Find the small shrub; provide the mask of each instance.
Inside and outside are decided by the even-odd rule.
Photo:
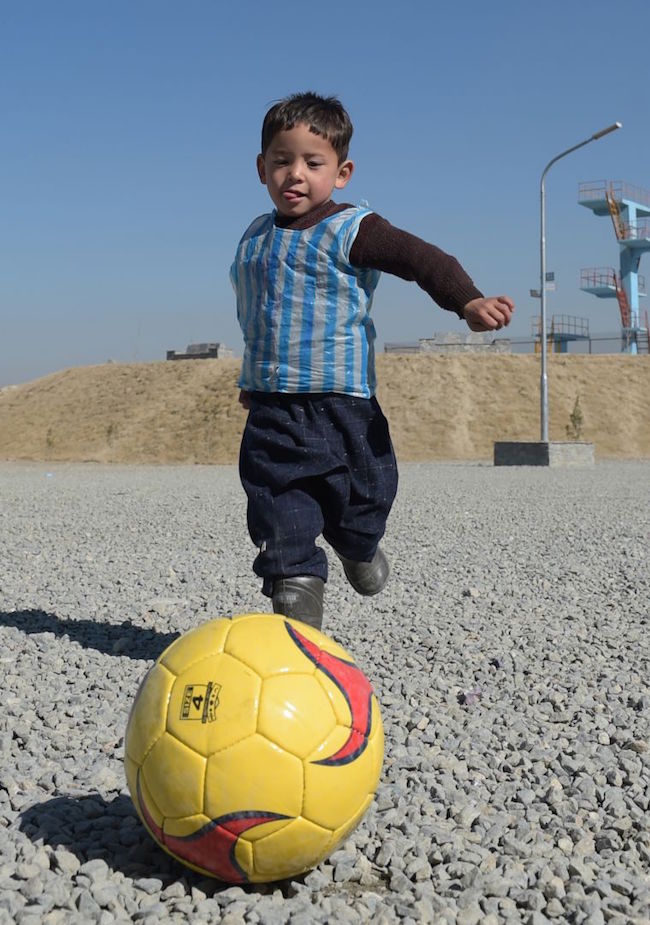
[[[572,411],[569,417],[569,423],[566,427],[566,433],[570,440],[579,441],[581,437],[584,423],[584,418],[580,404],[579,393],[576,397]]]

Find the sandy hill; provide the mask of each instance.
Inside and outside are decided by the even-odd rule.
[[[236,380],[240,361],[224,359],[126,364],[110,364],[70,369],[21,385],[0,390],[0,459],[133,463],[235,463],[246,412],[238,405]],[[397,453],[402,461],[491,459],[495,440],[539,440],[539,358],[534,356],[420,355],[382,355],[378,357],[379,397],[389,421]],[[550,439],[566,440],[577,398],[582,416],[579,438],[594,443],[598,458],[650,458],[650,358],[626,356],[550,356],[549,360]]]

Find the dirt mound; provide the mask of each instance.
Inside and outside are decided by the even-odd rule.
[[[237,401],[238,359],[95,365],[69,369],[20,386],[0,390],[0,459],[135,463],[232,463],[236,462],[245,413]],[[491,459],[495,440],[539,440],[540,413],[539,358],[534,356],[421,355],[382,355],[377,358],[378,395],[390,424],[397,455],[402,461]],[[650,358],[618,355],[614,356],[549,356],[550,440],[578,439],[594,443],[599,458],[650,458]]]

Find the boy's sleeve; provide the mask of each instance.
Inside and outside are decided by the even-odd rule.
[[[439,248],[405,231],[395,227],[375,213],[363,217],[350,252],[350,260],[354,266],[375,269],[395,275],[405,280],[414,281],[442,308],[453,311],[462,319],[464,306],[470,301],[483,296],[456,258],[446,253]]]

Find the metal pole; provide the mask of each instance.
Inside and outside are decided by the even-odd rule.
[[[557,155],[547,164],[542,173],[540,183],[540,287],[541,309],[540,326],[541,348],[541,364],[540,397],[541,411],[540,420],[541,442],[549,443],[548,412],[547,340],[546,331],[546,245],[545,212],[545,179],[550,167],[562,158],[576,150],[622,127],[622,122],[615,123],[595,133],[583,141],[569,148]]]
[[[540,441],[547,444],[549,440],[548,419],[548,387],[547,364],[546,311],[546,249],[545,226],[545,175],[549,168],[549,164],[542,175],[540,186],[540,207],[541,211],[540,236],[540,289],[541,309],[540,326],[541,348],[541,373],[540,386],[541,408],[541,429]]]

